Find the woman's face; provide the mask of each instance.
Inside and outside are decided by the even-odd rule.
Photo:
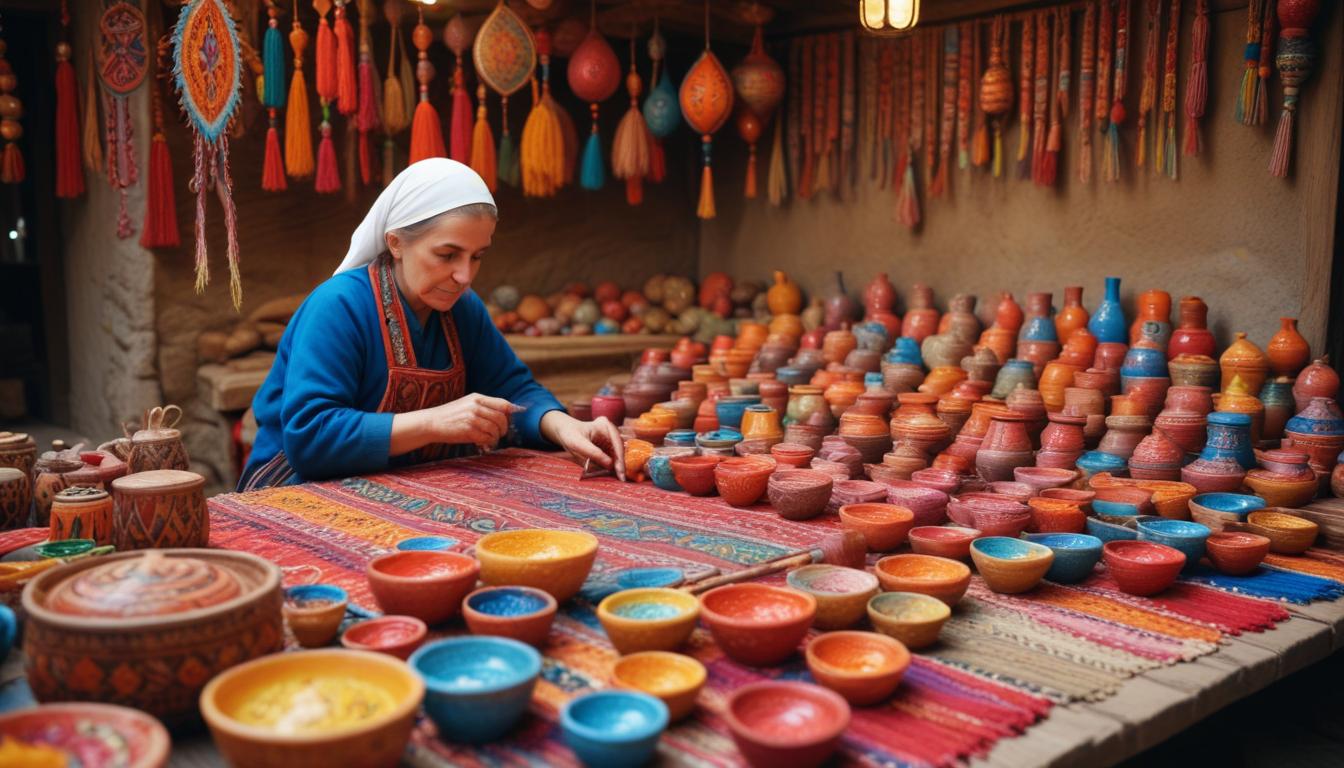
[[[441,217],[419,236],[412,240],[403,239],[393,232],[386,233],[387,245],[395,261],[395,271],[401,288],[414,309],[428,308],[442,312],[448,311],[469,288],[480,266],[480,260],[490,246],[497,222],[493,217],[481,215],[451,215]]]

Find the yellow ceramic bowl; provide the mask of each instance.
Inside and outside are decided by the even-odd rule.
[[[620,687],[644,692],[659,698],[668,707],[670,720],[675,722],[689,715],[694,709],[697,697],[707,678],[706,668],[697,660],[685,655],[663,651],[646,651],[622,657],[613,665],[611,676],[612,683]]]
[[[694,629],[700,613],[700,603],[696,597],[682,590],[665,588],[639,588],[620,591],[608,596],[598,606],[597,615],[613,646],[623,655],[644,651],[670,651],[684,643]]]
[[[408,741],[425,690],[423,681],[405,662],[385,654],[363,651],[328,649],[270,655],[233,667],[211,680],[202,692],[199,706],[217,747],[229,763],[257,768],[292,768],[299,765],[320,765],[331,768],[397,765]],[[359,706],[374,702],[378,708],[371,713]]]
[[[1298,555],[1306,551],[1315,541],[1319,532],[1318,524],[1288,512],[1277,509],[1265,509],[1249,513],[1245,527],[1251,532],[1268,537],[1271,542],[1271,551],[1278,554]]]
[[[924,648],[936,642],[942,627],[950,617],[952,611],[945,602],[928,595],[910,592],[885,592],[875,596],[869,601],[867,609],[869,618],[875,629],[900,641],[911,649]]]
[[[480,579],[490,586],[528,586],[548,591],[559,603],[567,600],[580,590],[596,558],[598,543],[597,537],[584,532],[538,529],[522,529],[491,533],[481,538],[476,544],[476,556],[480,564]]]

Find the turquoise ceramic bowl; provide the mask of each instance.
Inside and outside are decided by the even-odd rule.
[[[1027,540],[1050,548],[1056,556],[1045,576],[1045,580],[1064,584],[1080,582],[1090,576],[1101,557],[1104,542],[1098,536],[1070,533],[1026,534]]]
[[[661,700],[646,693],[626,690],[601,690],[574,698],[563,706],[560,719],[564,741],[575,753],[583,764],[591,768],[631,768],[648,763],[655,753],[659,739],[669,720],[669,710]]]
[[[1138,527],[1138,539],[1166,545],[1181,551],[1186,557],[1185,571],[1196,567],[1206,551],[1206,542],[1212,530],[1203,524],[1182,520],[1164,518],[1139,522]]]
[[[1191,499],[1191,503],[1205,508],[1210,511],[1223,514],[1234,515],[1244,520],[1249,513],[1267,507],[1264,499],[1256,495],[1221,492],[1198,494]]]
[[[498,739],[510,730],[527,711],[541,668],[541,656],[533,647],[513,639],[490,636],[465,636],[445,639],[423,646],[410,657],[409,664],[425,680],[426,692],[424,710],[437,726],[440,735],[447,740],[470,743],[482,743]]]
[[[748,396],[733,396],[721,398],[715,403],[715,410],[720,426],[740,432],[740,427],[743,416],[748,406],[760,404],[761,399],[757,394]]]
[[[460,540],[449,537],[428,535],[408,538],[398,542],[395,548],[401,551],[448,551],[458,544]]]
[[[676,481],[671,469],[669,456],[656,454],[648,459],[646,466],[649,476],[654,485],[663,490],[673,492],[679,492],[683,490]]]
[[[1112,541],[1129,540],[1137,540],[1137,530],[1116,523],[1100,520],[1094,517],[1087,517],[1086,522],[1086,528],[1088,534],[1097,538],[1104,543]]]
[[[1053,562],[1053,551],[1047,547],[1024,539],[1001,536],[991,536],[978,539],[971,543],[971,555],[978,572],[992,591],[1011,594],[1028,591],[1039,583]]]
[[[673,429],[664,438],[664,445],[674,447],[695,447],[696,433],[690,429]]]
[[[1116,477],[1128,477],[1128,467],[1127,460],[1119,456],[1098,451],[1089,451],[1081,456],[1076,462],[1076,467],[1083,472],[1085,478],[1089,478],[1098,472],[1107,472]]]

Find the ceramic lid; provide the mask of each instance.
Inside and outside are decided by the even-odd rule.
[[[63,503],[72,504],[85,503],[102,500],[108,497],[108,493],[99,487],[76,485],[64,489],[57,493],[55,500]]]
[[[243,589],[235,573],[215,563],[193,557],[170,557],[152,550],[139,557],[121,559],[88,569],[54,587],[47,601],[47,607],[58,613],[82,616],[124,618],[167,615],[218,605],[239,596]]]
[[[0,433],[0,451],[14,450],[16,449],[23,450],[36,446],[31,437],[26,433],[14,433],[5,431]]]
[[[121,493],[143,494],[168,492],[186,489],[193,487],[203,487],[204,479],[201,475],[189,471],[166,469],[147,471],[129,474],[113,481],[112,486],[114,491]]]

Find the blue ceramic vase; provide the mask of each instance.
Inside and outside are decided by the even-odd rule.
[[[1120,301],[1120,277],[1106,277],[1105,282],[1105,296],[1101,304],[1089,320],[1087,329],[1102,343],[1128,343],[1128,327]]]
[[[1053,317],[1055,313],[1052,301],[1052,295],[1048,293],[1033,293],[1028,296],[1028,307],[1029,315],[1019,333],[1019,340],[1058,342],[1058,336]]]
[[[1206,444],[1199,458],[1206,461],[1235,460],[1245,471],[1258,467],[1250,439],[1251,415],[1242,413],[1215,412],[1208,415]]]
[[[905,363],[923,366],[923,362],[919,342],[913,337],[903,336],[897,338],[894,345],[884,358],[886,363]]]

